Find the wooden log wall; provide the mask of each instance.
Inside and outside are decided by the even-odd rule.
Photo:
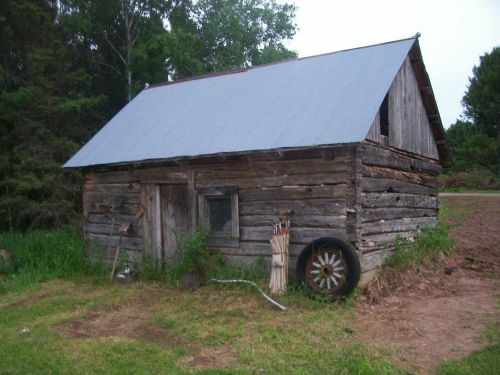
[[[329,152],[321,153],[307,151],[287,156],[271,158],[266,155],[258,154],[248,158],[247,162],[223,163],[213,163],[209,165],[192,165],[196,189],[211,187],[234,186],[238,188],[240,237],[237,246],[218,247],[229,259],[248,264],[261,256],[271,256],[269,241],[272,234],[272,223],[277,222],[279,210],[284,209],[290,212],[291,228],[291,240],[290,253],[293,258],[297,257],[307,243],[319,237],[332,236],[347,239],[346,217],[347,169],[354,159],[354,146],[333,147]]]
[[[154,221],[154,186],[165,184],[187,184],[189,201],[197,198],[198,190],[210,187],[237,187],[239,206],[239,239],[234,246],[220,246],[215,241],[210,242],[230,259],[248,263],[260,256],[270,256],[269,240],[272,234],[272,223],[276,221],[281,208],[289,211],[292,225],[290,250],[293,257],[297,257],[306,244],[319,237],[329,236],[350,239],[346,222],[347,211],[354,209],[348,206],[353,199],[347,200],[348,190],[355,180],[348,181],[347,175],[355,161],[355,145],[348,145],[321,149],[297,151],[282,154],[272,153],[256,153],[232,159],[216,158],[145,167],[119,167],[122,169],[96,169],[85,172],[84,201],[85,234],[89,242],[97,244],[104,252],[104,258],[111,258],[119,238],[119,224],[132,221],[132,230],[123,237],[122,246],[129,259],[135,259],[143,254],[143,250],[149,250],[155,256],[154,235],[151,228]],[[193,223],[196,218],[196,205],[188,202],[189,222]],[[115,226],[110,227],[114,217]],[[111,246],[110,255],[107,250]]]
[[[364,273],[377,268],[386,260],[398,236],[411,240],[418,236],[420,230],[425,227],[432,227],[436,225],[439,206],[438,193],[438,177],[441,167],[435,160],[416,156],[399,150],[385,148],[366,142],[360,146],[361,174],[359,199],[360,203],[358,231],[360,240],[355,243],[362,255],[361,263]]]
[[[83,197],[83,210],[84,234],[87,241],[88,251],[92,256],[101,258],[108,262],[114,257],[114,253],[119,240],[119,229],[122,224],[131,223],[130,230],[122,237],[121,246],[123,250],[122,257],[131,261],[142,257],[143,241],[143,235],[142,220],[139,219],[141,203],[140,183],[131,181],[98,180],[103,176],[98,177],[93,173],[86,173],[84,178]]]

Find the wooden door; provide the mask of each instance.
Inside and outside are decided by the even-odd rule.
[[[188,234],[188,190],[186,184],[160,185],[161,205],[162,239],[163,245],[163,254],[165,261],[174,261],[178,258],[177,247],[179,240]]]

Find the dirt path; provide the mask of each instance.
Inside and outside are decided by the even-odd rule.
[[[426,373],[433,373],[436,365],[443,360],[463,357],[487,344],[486,332],[489,325],[500,323],[497,305],[500,298],[500,195],[454,195],[442,198],[452,210],[458,210],[459,214],[448,220],[453,225],[452,234],[456,241],[455,252],[442,263],[437,269],[424,271],[419,274],[409,273],[402,276],[404,287],[379,300],[377,304],[362,304],[358,307],[360,317],[357,337],[376,344],[390,347],[396,350],[395,360],[411,370]],[[447,267],[456,267],[456,271],[448,275],[443,271]]]

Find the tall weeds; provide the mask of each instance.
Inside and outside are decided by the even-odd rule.
[[[75,228],[69,227],[55,230],[40,230],[24,232],[0,233],[0,248],[7,249],[13,253],[14,257],[12,264],[8,267],[0,268],[0,292],[21,288],[39,282],[61,277],[73,279],[88,275],[101,274],[102,268],[99,264],[91,263],[85,252],[85,243],[81,232]]]

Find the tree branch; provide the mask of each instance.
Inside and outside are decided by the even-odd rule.
[[[109,68],[117,74],[117,75],[122,76],[122,72],[118,69],[112,65],[98,60],[93,60],[98,64],[100,64]]]
[[[104,34],[104,37],[105,39],[111,47],[117,54],[124,64],[126,66],[128,65],[127,62],[123,56],[119,51],[111,42],[108,38],[106,34]]]

